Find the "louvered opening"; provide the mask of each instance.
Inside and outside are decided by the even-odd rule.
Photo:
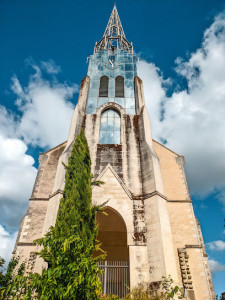
[[[108,90],[109,78],[106,76],[102,76],[100,79],[99,97],[108,97]]]
[[[115,80],[115,97],[124,97],[124,78],[121,76],[117,76]]]

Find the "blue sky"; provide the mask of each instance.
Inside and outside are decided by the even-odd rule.
[[[144,80],[146,103],[151,118],[153,137],[158,140],[166,142],[168,147],[186,156],[186,170],[196,216],[200,221],[213,273],[213,278],[217,295],[225,290],[225,171],[224,153],[225,149],[224,133],[225,129],[224,115],[225,111],[225,22],[224,1],[214,0],[147,0],[129,1],[121,0],[116,3],[126,36],[134,44],[134,48],[140,59],[138,67],[139,76]],[[0,254],[8,256],[8,249],[12,249],[20,221],[26,210],[38,164],[38,154],[66,140],[71,116],[77,100],[80,82],[87,72],[87,57],[92,54],[94,45],[102,36],[115,1],[72,1],[67,0],[25,1],[1,0],[0,6],[0,138],[2,147],[0,147],[0,237],[1,241]]]

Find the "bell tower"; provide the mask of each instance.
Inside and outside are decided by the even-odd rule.
[[[74,140],[82,128],[84,128],[90,151],[92,162],[92,172],[95,178],[105,182],[102,186],[93,188],[93,202],[99,204],[107,201],[106,208],[108,216],[98,216],[99,236],[103,248],[109,254],[101,266],[108,275],[102,277],[104,293],[118,293],[121,297],[125,295],[127,286],[132,288],[140,284],[145,284],[151,287],[158,285],[163,276],[171,276],[177,285],[184,289],[187,299],[206,300],[215,298],[207,257],[199,223],[195,217],[184,171],[184,158],[151,138],[150,120],[145,104],[142,81],[137,74],[137,58],[133,50],[133,45],[126,39],[116,6],[114,7],[102,39],[94,45],[94,53],[89,57],[88,74],[81,82],[79,97],[72,119],[68,138],[66,142],[40,155],[38,173],[27,212],[22,222],[15,249],[16,254],[21,253],[30,263],[30,271],[41,272],[43,265],[42,259],[35,259],[33,254],[36,250],[36,246],[32,244],[33,240],[41,237],[48,231],[49,227],[55,224],[59,204],[64,187],[65,171],[62,162],[67,163]],[[108,270],[117,270],[121,276],[116,277]]]

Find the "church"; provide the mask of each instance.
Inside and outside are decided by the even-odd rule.
[[[41,272],[43,261],[34,254],[38,247],[31,242],[47,233],[50,226],[54,226],[61,197],[64,189],[65,171],[62,162],[67,163],[75,139],[82,127],[84,128],[90,151],[94,178],[105,183],[99,187],[94,185],[92,192],[93,203],[101,204],[107,201],[106,208],[107,215],[99,214],[97,220],[99,227],[98,238],[107,254],[106,260],[101,262],[100,266],[104,271],[101,280],[104,293],[118,295],[123,298],[130,289],[144,283],[151,288],[157,288],[163,276],[170,276],[184,292],[184,299],[197,300],[216,300],[200,225],[194,213],[184,169],[184,157],[151,138],[150,120],[145,104],[142,80],[138,77],[136,65],[137,61],[132,44],[126,39],[116,6],[114,7],[102,39],[94,45],[94,52],[89,58],[87,75],[81,82],[78,101],[72,119],[67,141],[44,153],[39,155],[39,168],[27,211],[22,221],[15,247],[14,253],[27,260],[29,272]]]

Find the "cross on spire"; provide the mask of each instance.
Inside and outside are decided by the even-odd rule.
[[[102,38],[97,44],[97,41],[94,50],[95,53],[100,51],[104,49],[122,49],[130,53],[133,53],[133,48],[132,43],[128,42],[125,36],[121,22],[118,13],[116,6],[115,4],[112,11],[112,12],[107,25],[106,29]]]

